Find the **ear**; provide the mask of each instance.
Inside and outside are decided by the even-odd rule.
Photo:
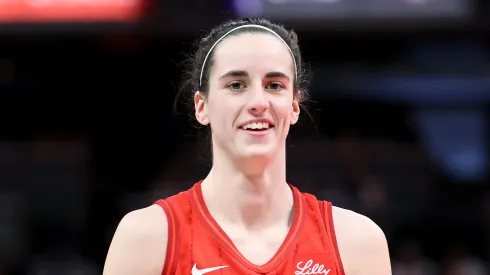
[[[208,119],[205,101],[204,97],[198,90],[194,95],[195,115],[198,122],[203,125],[208,125],[209,123],[209,119]]]
[[[299,118],[300,112],[299,96],[294,96],[292,104],[291,115],[291,120],[290,124],[292,125],[296,124]]]

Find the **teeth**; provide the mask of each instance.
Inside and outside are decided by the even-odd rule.
[[[242,128],[246,130],[249,129],[268,129],[269,127],[269,123],[265,122],[253,122],[255,123],[250,123],[246,125],[245,124]]]

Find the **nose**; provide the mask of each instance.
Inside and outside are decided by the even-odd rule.
[[[260,115],[264,113],[269,107],[269,102],[266,96],[266,92],[262,87],[258,87],[250,91],[250,93],[248,103],[248,111],[254,115]]]

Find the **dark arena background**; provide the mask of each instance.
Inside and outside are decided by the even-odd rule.
[[[102,0],[95,1],[59,0],[1,0],[0,8],[0,274],[43,274],[84,275],[101,274],[106,253],[117,224],[124,214],[185,189],[204,177],[210,166],[208,144],[189,118],[190,112],[180,104],[174,112],[174,102],[182,75],[182,63],[191,50],[193,41],[211,27],[227,19],[260,16],[282,23],[298,32],[305,59],[312,70],[311,98],[299,124],[293,127],[288,144],[288,181],[321,198],[366,215],[378,223],[388,237],[394,275],[489,275],[490,229],[489,147],[490,55],[490,6],[487,1],[455,0]]]

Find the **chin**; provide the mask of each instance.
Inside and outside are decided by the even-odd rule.
[[[243,147],[245,148],[240,148],[240,155],[239,153],[240,158],[247,159],[257,159],[255,160],[264,159],[262,160],[270,159],[277,153],[272,146],[269,146],[261,144],[256,144],[258,145],[250,145]]]

